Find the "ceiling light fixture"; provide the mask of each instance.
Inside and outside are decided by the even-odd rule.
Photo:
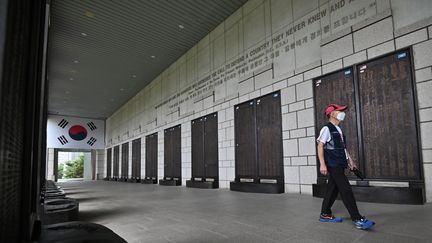
[[[92,12],[88,11],[87,11],[83,14],[86,16],[92,18],[94,17],[94,14]]]

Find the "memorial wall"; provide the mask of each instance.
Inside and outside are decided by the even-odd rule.
[[[312,185],[317,182],[315,138],[316,121],[314,105],[313,79],[375,58],[405,48],[412,48],[412,70],[415,89],[415,105],[420,142],[420,165],[426,186],[427,200],[432,201],[432,73],[431,69],[432,63],[432,2],[425,0],[406,1],[400,0],[344,0],[334,1],[312,0],[251,0],[229,17],[119,109],[106,122],[106,145],[108,149],[141,137],[141,175],[145,175],[145,136],[158,132],[158,178],[162,178],[164,174],[164,129],[181,124],[181,166],[182,186],[191,176],[192,165],[191,120],[216,112],[218,117],[218,137],[219,187],[228,188],[235,175],[234,105],[280,90],[281,99],[283,156],[285,192],[312,194]],[[406,186],[406,182],[377,180],[370,183],[378,186]],[[129,161],[133,157],[129,149]]]

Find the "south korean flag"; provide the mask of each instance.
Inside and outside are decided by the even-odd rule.
[[[101,149],[105,148],[104,137],[104,120],[98,120],[72,117],[58,116],[49,116],[48,120],[47,135],[47,144],[49,148],[59,148],[82,149]]]

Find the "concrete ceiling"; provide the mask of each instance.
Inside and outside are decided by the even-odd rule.
[[[50,114],[105,119],[126,102],[165,69],[248,0],[85,0],[52,0],[51,5],[51,14],[49,35],[48,54],[49,99],[48,104]]]

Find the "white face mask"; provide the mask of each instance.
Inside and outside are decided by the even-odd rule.
[[[346,113],[345,112],[342,112],[338,113],[338,114],[336,118],[337,120],[342,121],[343,121],[346,115]]]

